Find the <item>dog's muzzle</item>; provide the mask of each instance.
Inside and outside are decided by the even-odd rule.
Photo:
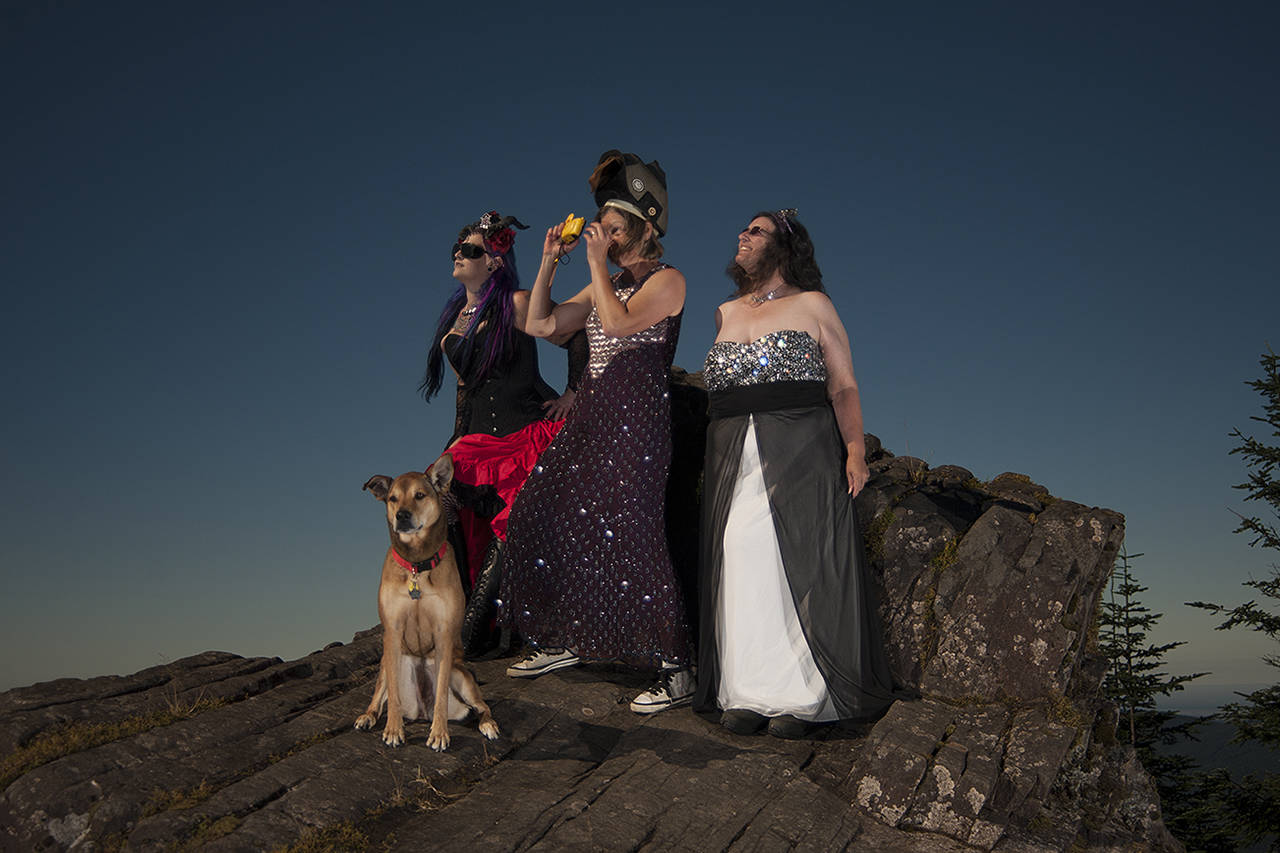
[[[416,524],[411,513],[407,510],[401,509],[396,514],[396,523],[395,528],[397,532],[405,533],[412,532],[421,529],[421,524]]]

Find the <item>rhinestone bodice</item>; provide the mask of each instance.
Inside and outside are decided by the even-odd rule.
[[[647,328],[626,336],[614,337],[604,333],[597,309],[592,307],[585,326],[590,346],[588,370],[593,377],[599,377],[614,357],[621,352],[649,344],[666,344],[678,334],[680,315],[664,318]],[[652,275],[663,269],[669,268],[668,264],[659,264],[638,282],[625,286],[620,286],[621,272],[614,275],[613,282],[618,299],[625,305]]]
[[[704,378],[709,391],[721,391],[746,385],[783,381],[826,381],[827,377],[820,344],[805,331],[784,329],[769,333],[751,342],[722,341],[712,344],[704,365]]]

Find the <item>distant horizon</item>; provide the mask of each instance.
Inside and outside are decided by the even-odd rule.
[[[1186,716],[1201,717],[1216,713],[1226,704],[1245,701],[1237,693],[1247,695],[1272,685],[1265,682],[1238,684],[1210,684],[1202,685],[1188,684],[1181,692],[1169,697],[1158,697],[1156,705],[1158,709],[1164,711],[1176,711]]]
[[[1204,717],[1218,712],[1224,704],[1242,701],[1241,693],[1246,695],[1269,686],[1275,682],[1255,682],[1221,683],[1206,681],[1210,676],[1185,684],[1183,689],[1170,696],[1156,697],[1156,707],[1163,711],[1174,711],[1187,717]],[[69,678],[85,680],[106,677],[129,676],[144,670],[171,665],[179,660],[209,652],[221,652],[238,655],[245,658],[278,658],[284,662],[299,660],[336,642],[344,644],[351,642],[355,634],[377,627],[376,619],[373,624],[354,630],[344,639],[332,639],[314,646],[309,651],[288,655],[265,652],[249,653],[237,652],[224,648],[210,648],[161,660],[126,671],[114,672],[101,672],[83,675],[61,675],[20,684],[0,685],[0,693],[32,687]],[[1164,671],[1169,674],[1175,674],[1165,666]]]

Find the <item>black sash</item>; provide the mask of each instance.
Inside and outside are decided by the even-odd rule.
[[[742,386],[722,391],[712,391],[709,396],[709,415],[712,420],[759,412],[823,405],[828,402],[825,382],[813,380],[803,381],[781,381]]]

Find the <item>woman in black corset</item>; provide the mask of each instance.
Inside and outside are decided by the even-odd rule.
[[[494,210],[462,229],[452,251],[453,276],[459,284],[440,315],[420,390],[429,401],[442,387],[445,360],[457,375],[455,428],[446,449],[454,459],[453,493],[458,505],[457,526],[451,531],[469,600],[462,638],[469,654],[481,651],[491,642],[490,619],[500,577],[500,560],[509,509],[538,457],[558,432],[574,402],[576,386],[586,365],[586,342],[583,334],[555,341],[570,350],[568,389],[559,398],[539,374],[535,340],[523,331],[528,314],[529,292],[520,289],[514,254],[514,227],[525,228],[513,217],[501,217]]]

